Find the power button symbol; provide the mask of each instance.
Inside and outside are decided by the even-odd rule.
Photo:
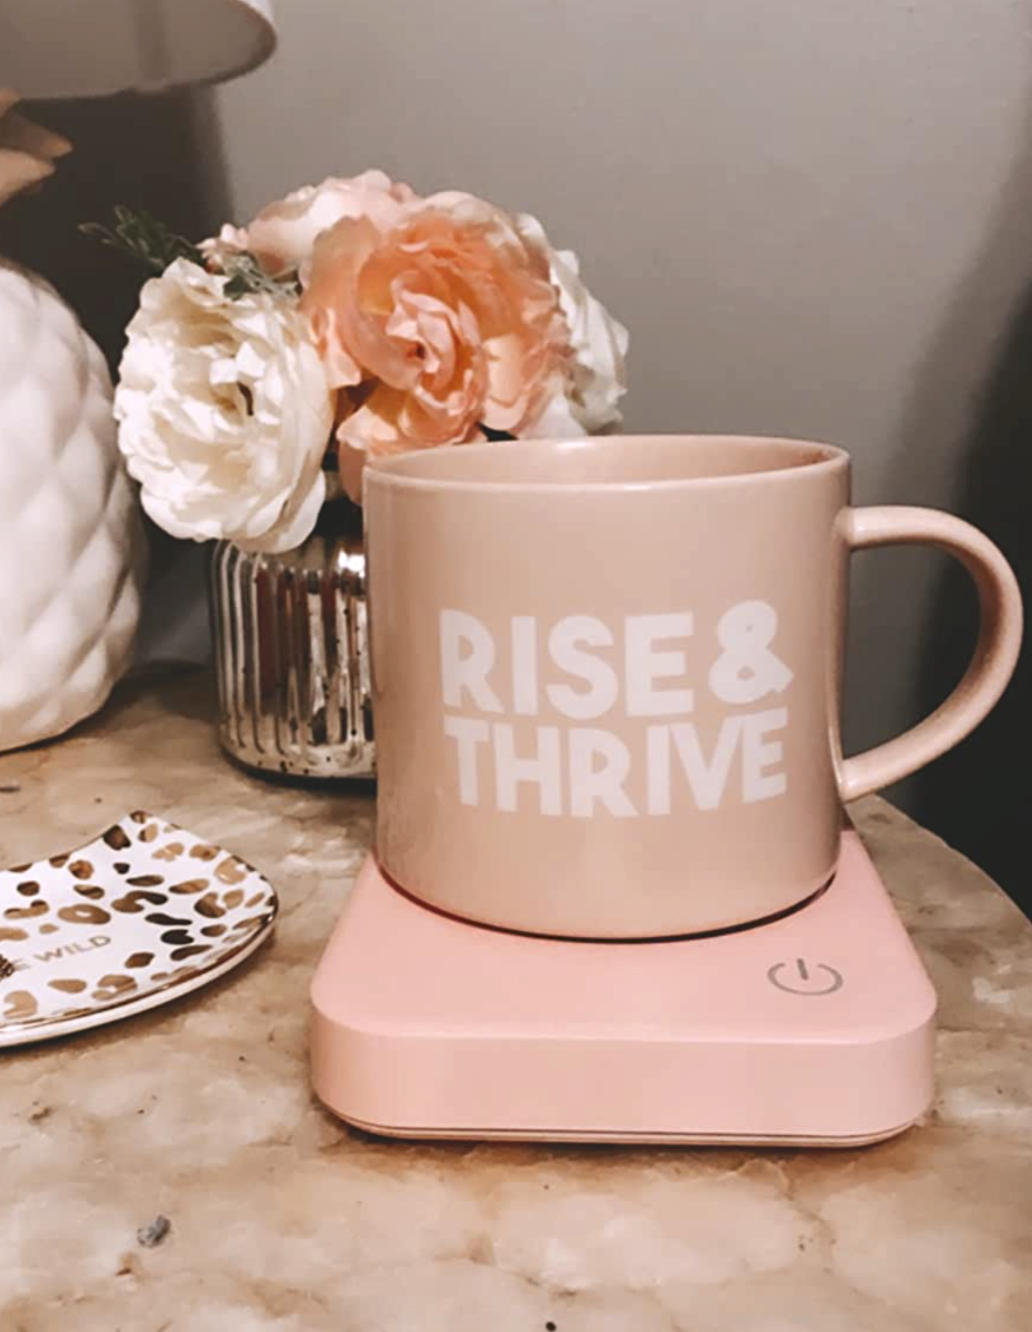
[[[774,986],[788,993],[807,995],[826,995],[841,989],[844,983],[841,973],[825,963],[808,964],[804,958],[796,958],[793,963],[779,962],[769,968],[767,978]]]

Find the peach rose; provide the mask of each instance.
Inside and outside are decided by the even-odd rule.
[[[511,216],[468,194],[451,192],[433,196],[386,222],[382,216],[345,217],[317,239],[310,262],[302,271],[302,306],[334,387],[342,388],[347,406],[338,428],[342,469],[352,491],[359,458],[345,456],[390,453],[467,441],[480,436],[480,426],[516,434],[539,414],[569,356],[569,333],[543,250],[522,238]]]
[[[224,227],[216,241],[204,243],[207,252],[217,255],[220,248],[251,251],[268,272],[277,273],[298,269],[308,260],[319,235],[343,219],[369,218],[379,227],[388,228],[398,220],[406,206],[418,200],[409,186],[393,182],[380,170],[369,170],[353,178],[328,178],[319,185],[303,187],[263,209],[246,228]]]

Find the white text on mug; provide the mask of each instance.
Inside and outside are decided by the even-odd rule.
[[[511,616],[503,653],[487,625],[469,612],[447,609],[440,613],[440,662],[445,734],[453,740],[459,798],[462,805],[517,812],[522,786],[542,816],[574,818],[664,816],[673,812],[677,782],[683,781],[696,808],[712,811],[736,796],[744,805],[783,796],[787,790],[782,734],[790,720],[787,706],[728,712],[707,747],[691,720],[697,686],[689,670],[689,639],[698,650],[704,687],[731,709],[751,706],[786,691],[794,674],[773,648],[779,617],[769,602],[753,600],[734,604],[718,620],[710,647],[698,636],[692,611],[624,616],[618,634],[600,618],[574,613],[545,626],[534,615]],[[643,719],[637,752],[612,731],[591,724],[617,709],[628,719]],[[518,753],[514,718],[539,718],[547,708],[563,721],[533,726],[534,745]],[[636,764],[643,766],[645,795],[635,803],[626,789]],[[542,680],[541,646],[545,648],[546,678]]]

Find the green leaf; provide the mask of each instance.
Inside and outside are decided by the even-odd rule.
[[[232,300],[237,300],[248,294],[252,289],[244,276],[239,274],[227,280],[223,289],[224,294]]]
[[[295,270],[282,275],[271,275],[265,271],[254,254],[247,251],[225,253],[222,257],[222,269],[228,279],[223,292],[231,299],[236,300],[247,294],[258,292],[279,296],[297,296],[300,292],[300,284]]]
[[[164,223],[144,211],[136,212],[122,204],[114,208],[114,228],[98,223],[85,223],[78,228],[82,234],[107,246],[121,251],[155,272],[160,273],[179,257],[203,267],[204,258],[200,250],[191,242],[176,233]]]
[[[79,226],[80,233],[109,247],[120,250],[158,274],[163,273],[174,260],[182,258],[208,270],[211,266],[199,248],[146,212],[137,212],[123,205],[114,208],[114,228],[98,223],[86,223]],[[281,297],[297,297],[300,293],[300,283],[296,269],[280,275],[271,275],[265,271],[256,256],[248,251],[227,250],[220,252],[215,262],[225,279],[224,293],[230,300],[238,300],[251,293],[264,293]]]

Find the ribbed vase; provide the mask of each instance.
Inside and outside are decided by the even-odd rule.
[[[211,568],[211,603],[219,698],[219,735],[224,749],[249,768],[303,778],[370,778],[376,771],[370,685],[365,562],[360,511],[343,498],[325,504],[314,532],[299,549],[276,555],[247,553],[228,541],[217,544]]]

